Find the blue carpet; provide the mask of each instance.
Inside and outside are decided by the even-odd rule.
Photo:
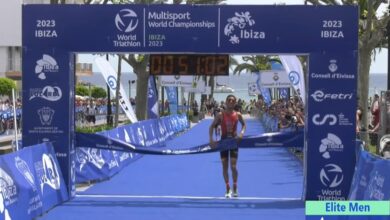
[[[267,219],[271,220],[304,219],[304,202],[300,200],[303,186],[303,173],[301,163],[284,148],[258,148],[256,149],[240,149],[239,154],[238,166],[239,172],[239,199],[226,199],[222,198],[225,190],[219,153],[213,153],[192,155],[162,156],[146,155],[141,159],[133,163],[109,180],[97,184],[83,192],[79,192],[76,198],[57,207],[39,219],[88,219],[92,220],[103,219],[129,219],[146,220],[165,219],[180,220],[193,219],[212,220],[219,219],[228,220],[232,219],[249,220]],[[208,127],[211,121],[205,120],[189,131],[169,142],[168,146],[194,145],[208,141]],[[261,125],[255,121],[248,120],[248,133],[262,132]]]

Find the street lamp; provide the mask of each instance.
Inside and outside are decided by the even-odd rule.
[[[131,84],[135,83],[135,80],[130,80],[128,81],[129,85],[129,99],[131,99]]]

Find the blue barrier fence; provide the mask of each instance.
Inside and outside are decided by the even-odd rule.
[[[42,144],[26,147],[19,151],[9,154],[0,156],[0,207],[4,207],[0,211],[0,219],[32,219],[49,210],[56,205],[68,200],[68,195],[65,184],[53,147],[50,142]]]
[[[359,143],[358,148],[358,156],[349,196],[349,200],[390,200],[390,160],[383,159],[364,150],[362,146]]]
[[[188,128],[190,124],[185,114],[180,115],[173,115],[156,119],[146,120],[112,129],[107,131],[96,133],[113,139],[118,139],[130,144],[134,144],[145,147],[163,146],[166,140],[171,138],[176,134]],[[106,179],[114,175],[130,163],[142,157],[142,154],[135,153],[86,147],[80,147],[79,143],[76,142],[76,183],[80,183],[89,181],[93,181]]]

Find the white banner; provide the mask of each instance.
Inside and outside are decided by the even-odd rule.
[[[100,57],[95,57],[94,61],[104,77],[106,82],[109,86],[112,93],[115,94],[117,85],[117,72],[116,72],[108,61]],[[125,113],[131,122],[133,123],[138,121],[131,105],[128,97],[123,88],[124,88],[121,83],[120,86],[120,96],[119,103]]]
[[[248,85],[248,95],[253,96],[257,96],[255,95],[261,94],[260,90],[259,90],[256,82],[249,82]]]
[[[260,87],[263,88],[289,88],[291,85],[291,83],[285,71],[277,70],[273,70],[269,71],[261,71],[260,74]]]
[[[192,87],[193,81],[194,76],[184,76],[176,75],[174,76],[160,76],[160,78],[161,86],[180,87]]]
[[[186,92],[199,93],[204,93],[206,89],[206,85],[204,81],[202,81],[204,80],[200,78],[190,87],[184,87],[184,91]]]
[[[302,65],[300,61],[297,56],[293,55],[279,55],[279,57],[282,63],[290,81],[295,90],[300,97],[302,102],[305,103],[305,85],[303,71]]]

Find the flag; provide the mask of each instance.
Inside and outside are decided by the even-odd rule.
[[[260,73],[255,73],[257,74],[257,78],[256,82],[258,89],[261,93],[261,95],[263,96],[264,102],[268,105],[266,106],[270,106],[272,101],[271,92],[270,94],[270,89],[261,87]]]
[[[303,69],[300,61],[297,56],[293,55],[279,55],[279,57],[286,71],[295,91],[296,91],[300,98],[303,104],[304,102],[305,104],[305,85],[304,80]]]
[[[158,102],[158,98],[155,80],[154,77],[155,76],[149,76],[148,85],[148,118],[151,119],[158,118],[159,116],[158,109],[159,111]]]
[[[108,61],[100,57],[95,57],[94,61],[101,72],[107,84],[110,88],[111,92],[115,94],[117,85],[117,72],[116,72]],[[131,105],[128,97],[124,90],[122,85],[120,85],[120,92],[119,103],[124,112],[131,122],[133,123],[138,121]]]
[[[272,60],[270,61],[271,65],[271,69],[274,70],[285,70],[282,64],[277,60]],[[289,88],[278,88],[279,94],[280,94],[280,98],[284,99],[288,99],[289,97]]]
[[[170,113],[173,114],[177,114],[178,112],[178,101],[177,87],[165,87],[168,98]]]

